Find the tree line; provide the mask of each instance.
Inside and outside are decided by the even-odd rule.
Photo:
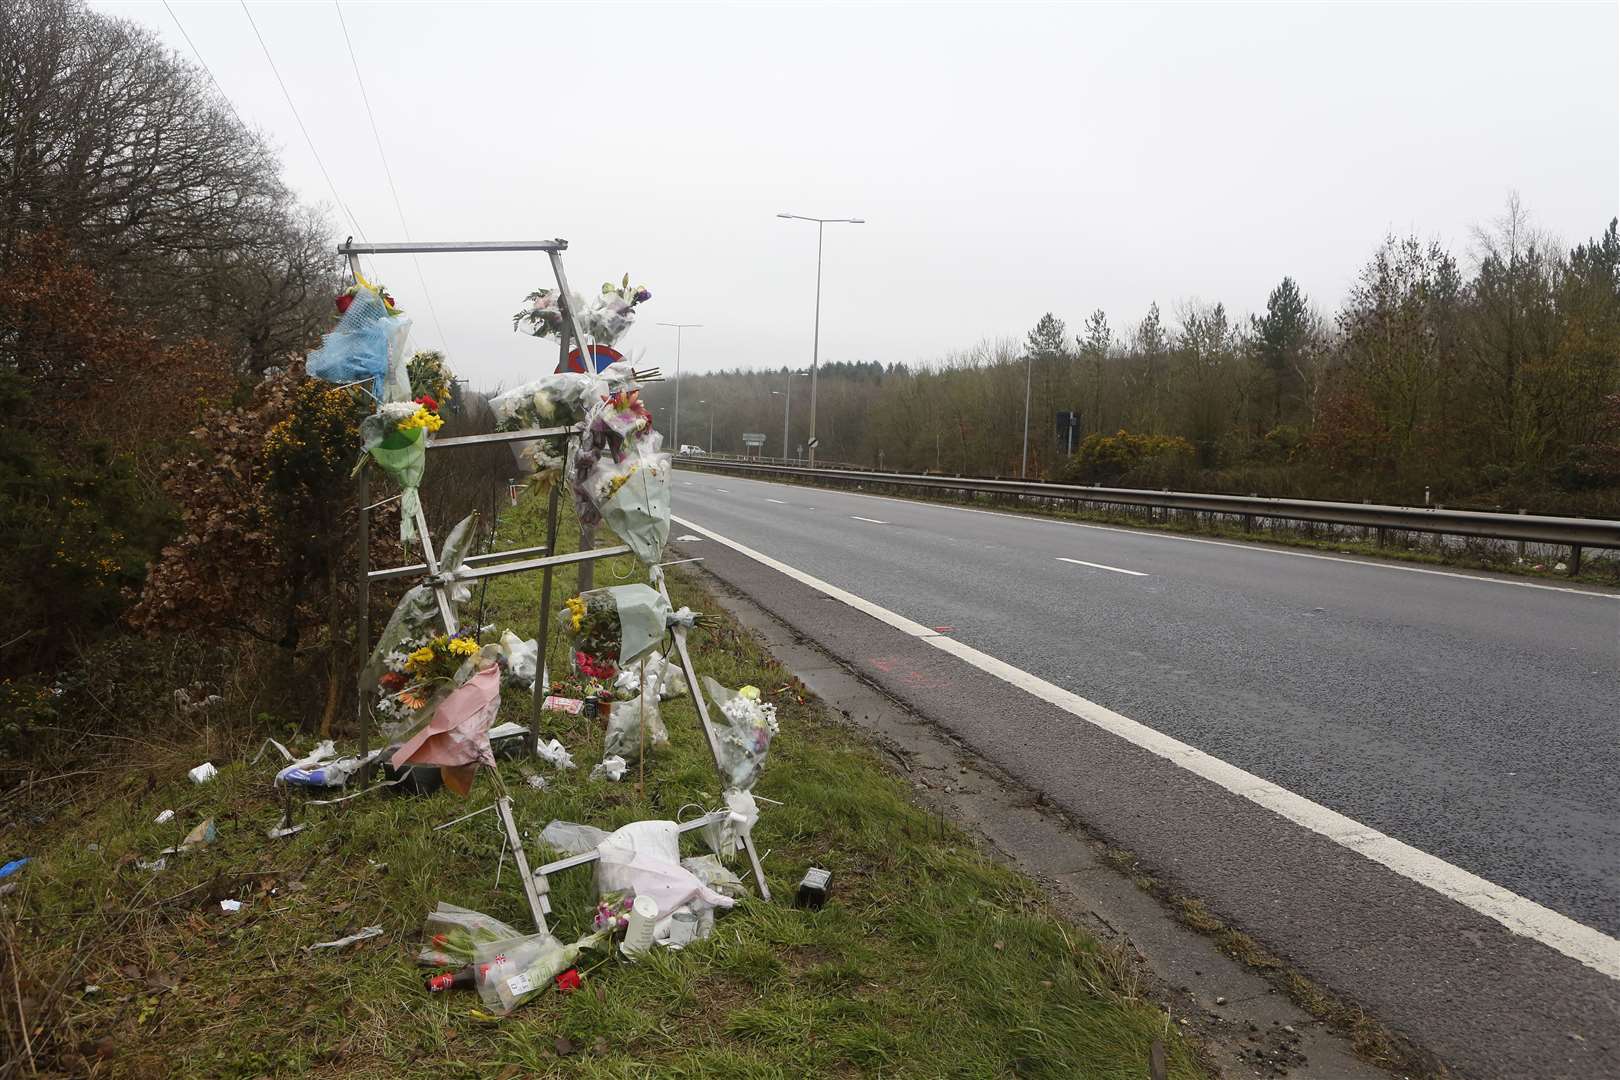
[[[1281,278],[1261,312],[1243,319],[1221,303],[1185,302],[1168,315],[1156,304],[1123,329],[1095,310],[1075,332],[1049,312],[1023,338],[984,341],[928,365],[841,363],[819,367],[817,427],[820,461],[977,475],[1018,475],[1023,468],[1026,378],[1030,403],[1028,474],[1057,480],[1403,502],[1436,501],[1611,514],[1620,509],[1620,235],[1613,220],[1598,236],[1565,249],[1537,229],[1516,197],[1497,221],[1476,230],[1465,263],[1437,242],[1390,235],[1374,250],[1338,310],[1326,315],[1290,276]],[[681,441],[706,444],[709,414],[715,418],[715,451],[740,453],[743,430],[767,434],[766,455],[779,456],[790,369],[684,376],[681,388]],[[790,458],[808,436],[809,378],[793,377]],[[675,394],[667,383],[646,394],[667,432]],[[1059,434],[1059,412],[1079,414],[1073,442]]]

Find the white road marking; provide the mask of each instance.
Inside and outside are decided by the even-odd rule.
[[[1605,592],[1502,577],[1493,577],[1408,565],[1393,561],[1351,558],[1310,552],[1279,549],[1260,542],[1227,541],[1084,522],[1065,521],[1033,514],[1021,514],[857,492],[839,491],[842,495],[900,503],[909,506],[931,507],[961,512],[982,514],[1041,524],[1122,533],[1135,537],[1211,545],[1267,554],[1319,560],[1385,570],[1406,572],[1615,600],[1620,600],[1620,592]],[[752,481],[767,484],[773,481]]]
[[[712,490],[717,492],[724,493],[730,493],[729,489],[717,487]]]
[[[855,515],[851,515],[852,519],[875,524],[888,524],[888,522]]]
[[[1057,557],[1057,560],[1088,567],[1134,576],[1149,576],[1146,572],[1135,571],[1066,557]]]
[[[674,521],[880,621],[952,655],[1091,724],[1218,785],[1503,925],[1511,932],[1534,940],[1620,982],[1620,941],[1612,937],[1239,768],[1183,742],[1046,681],[892,611],[683,518],[672,516]]]
[[[694,486],[693,482],[687,481],[683,481],[683,486]]]
[[[765,501],[771,503],[782,505],[788,505],[783,500],[767,498]]]

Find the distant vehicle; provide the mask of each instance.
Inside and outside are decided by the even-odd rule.
[[[680,446],[678,453],[685,456],[706,456],[706,450],[700,446],[689,444],[684,444]]]

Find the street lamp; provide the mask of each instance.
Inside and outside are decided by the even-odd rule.
[[[660,322],[655,325],[677,328],[677,355],[675,385],[674,417],[672,439],[678,453],[680,447],[679,434],[679,426],[680,410],[679,405],[681,354],[681,331],[685,328],[700,327],[704,324],[683,324]]]
[[[800,372],[789,372],[785,385],[785,391],[771,391],[772,396],[784,396],[784,414],[783,447],[782,459],[786,462],[789,446],[789,421],[791,401],[791,378],[796,377],[806,377],[808,373]]]
[[[816,443],[817,379],[819,351],[819,304],[821,288],[822,236],[825,223],[865,223],[863,219],[822,219],[783,212],[776,216],[785,219],[813,221],[818,224],[818,247],[815,322],[811,376],[812,382],[812,396],[809,429],[809,465],[813,468],[815,463]]]
[[[1026,396],[1024,414],[1023,450],[1020,478],[1023,479],[1027,478],[1027,466],[1029,431],[1030,401],[1031,375],[1032,357],[1026,354]]]
[[[706,452],[710,454],[714,454],[714,449],[713,445],[714,439],[713,429],[714,419],[714,413],[711,406],[708,411],[710,424],[709,429],[709,440],[707,445]],[[700,399],[699,404],[703,406],[707,404],[706,400]]]

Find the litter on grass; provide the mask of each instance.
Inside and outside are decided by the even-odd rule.
[[[206,783],[214,779],[218,771],[216,767],[210,762],[205,762],[188,771],[188,777],[196,784]]]
[[[155,819],[155,824],[165,824],[172,820],[175,816],[175,811],[171,809],[164,809]]]
[[[537,748],[538,755],[560,770],[576,768],[570,753],[556,738],[552,738],[546,743]]]
[[[223,911],[229,913],[239,912],[242,907],[242,902],[232,899],[225,899],[220,901],[220,906]]]
[[[617,755],[609,755],[591,770],[588,779],[593,780],[605,779],[615,782],[621,781],[626,773],[628,766],[624,758]]]
[[[316,943],[307,947],[308,951],[329,948],[341,948],[380,936],[384,933],[382,926],[368,926],[357,932],[335,940]]]

